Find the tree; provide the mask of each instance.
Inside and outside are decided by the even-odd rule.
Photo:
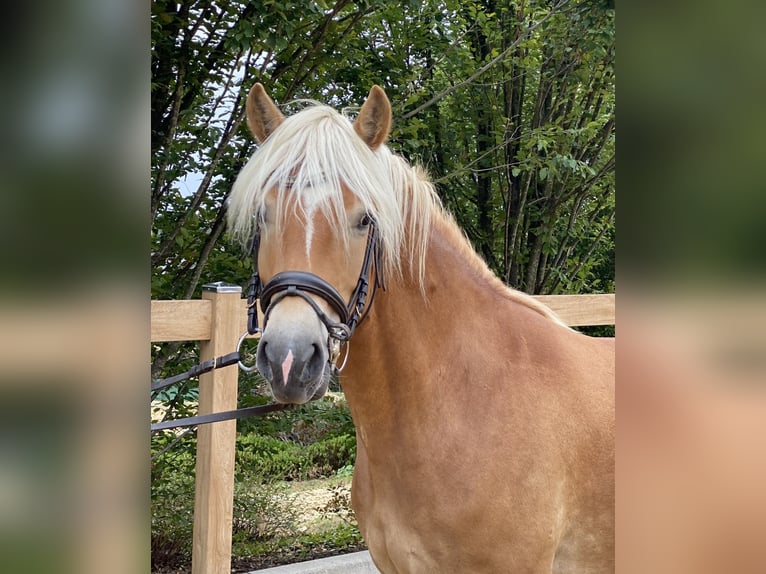
[[[443,130],[453,130],[455,117],[472,118],[471,127],[462,131],[464,138],[449,138],[458,144],[450,151],[440,150],[440,155],[466,158],[436,181],[450,186],[444,197],[490,266],[511,285],[532,293],[571,292],[612,289],[613,275],[595,277],[590,273],[609,253],[605,238],[614,224],[614,51],[613,10],[588,4],[562,1],[547,9],[522,4],[496,6],[492,1],[463,4],[462,12],[475,72],[456,89],[452,74],[445,75],[440,93],[446,95],[436,103],[444,110],[440,116],[454,120],[439,126]]]
[[[221,279],[245,285],[250,271],[246,256],[225,234],[224,206],[234,179],[255,145],[243,124],[245,93],[257,79],[267,84],[270,94],[289,111],[295,98],[314,98],[338,107],[359,106],[373,82],[383,85],[394,104],[396,122],[389,145],[408,159],[424,163],[432,173],[442,198],[491,267],[509,284],[532,293],[607,291],[613,288],[614,186],[614,11],[612,6],[578,0],[518,0],[507,4],[493,0],[428,0],[424,2],[312,1],[305,0],[219,3],[212,0],[152,1],[152,296],[156,298],[190,298],[198,295],[201,283]]]

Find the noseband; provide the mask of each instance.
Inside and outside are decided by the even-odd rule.
[[[340,354],[341,347],[348,342],[357,327],[367,315],[374,299],[378,287],[385,289],[380,263],[380,248],[375,221],[371,220],[364,257],[356,287],[347,303],[336,289],[326,281],[313,273],[302,271],[285,271],[277,274],[264,285],[260,278],[258,264],[258,254],[260,243],[260,229],[256,230],[252,245],[252,253],[254,268],[249,287],[248,300],[248,333],[253,334],[262,331],[258,324],[258,316],[255,306],[256,300],[260,299],[260,305],[264,315],[264,329],[274,307],[285,297],[298,296],[308,303],[328,330],[328,348],[331,366],[334,366]],[[312,295],[317,296],[324,300],[339,317],[338,321],[332,320],[315,301]],[[367,300],[370,286],[370,275],[373,265],[375,269],[375,278],[368,305]]]

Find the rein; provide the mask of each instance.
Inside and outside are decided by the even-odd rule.
[[[244,418],[252,416],[261,416],[269,413],[294,407],[296,405],[275,403],[232,410],[168,420],[151,424],[150,429],[153,432],[178,428],[184,428],[228,420]],[[187,371],[161,380],[151,381],[151,392],[155,392],[165,388],[216,369],[237,364],[242,366],[239,348],[246,336],[243,336],[240,340],[236,351],[199,363]],[[252,369],[242,368],[247,371]]]
[[[153,423],[150,428],[152,432],[177,428],[184,428],[231,420],[264,415],[269,413],[294,407],[294,405],[275,403],[226,411],[176,419]],[[152,382],[151,388],[152,392],[158,391],[170,386],[222,367],[227,367],[239,363],[241,366],[239,349],[245,336],[240,339],[236,351],[198,364],[185,372]]]
[[[275,403],[262,405],[203,415],[200,415],[164,421],[157,423],[151,425],[151,431],[158,431],[176,428],[185,428],[229,420],[245,418],[253,416],[261,416],[269,413],[294,407],[296,405]]]

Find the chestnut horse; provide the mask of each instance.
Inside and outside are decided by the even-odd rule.
[[[340,379],[357,431],[357,453],[351,497],[358,523],[376,566],[384,573],[605,573],[614,571],[614,340],[587,337],[568,328],[545,306],[525,294],[508,288],[493,275],[440,204],[424,172],[392,153],[385,144],[391,125],[391,105],[382,89],[374,86],[354,122],[319,103],[285,118],[259,84],[254,85],[247,100],[247,123],[261,145],[236,179],[229,205],[229,225],[244,242],[252,238],[257,268],[254,285],[266,316],[256,362],[278,402],[302,404],[323,395],[333,372],[342,367]]]

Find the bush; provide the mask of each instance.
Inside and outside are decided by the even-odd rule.
[[[355,436],[344,434],[324,439],[305,447],[292,443],[284,442],[277,439],[256,435],[240,436],[238,440],[237,457],[237,467],[246,472],[254,472],[266,479],[277,480],[303,480],[334,476],[339,469],[353,464],[356,452],[356,443]]]
[[[193,473],[174,473],[152,491],[151,567],[153,572],[159,569],[185,568],[190,565],[192,545],[194,497],[194,477]],[[235,545],[240,541],[268,541],[285,537],[296,536],[295,523],[298,513],[290,497],[285,495],[284,488],[276,484],[264,483],[261,476],[251,473],[242,473],[235,484],[233,508],[233,541]]]
[[[329,393],[320,400],[310,402],[300,407],[261,417],[255,417],[243,420],[238,423],[238,428],[241,434],[246,435],[255,434],[278,438],[286,442],[307,445],[329,437],[345,434],[354,435],[355,431],[350,413],[344,398],[334,393]],[[252,404],[261,404],[270,400],[258,395],[241,400],[243,407]]]
[[[355,516],[351,502],[351,492],[349,486],[345,484],[337,484],[329,488],[332,497],[324,506],[316,509],[325,517],[334,516],[339,518],[347,525],[358,530]]]
[[[335,475],[338,470],[354,463],[356,452],[356,439],[355,435],[341,435],[311,445],[306,449],[306,453],[311,465],[309,469],[309,473],[313,473],[317,476],[308,475],[308,478],[327,477]]]
[[[285,494],[285,488],[274,484],[262,484],[258,476],[252,476],[248,479],[235,483],[233,517],[233,540],[241,539],[262,541],[295,534],[295,523],[298,513],[293,504],[292,499]]]
[[[191,559],[194,499],[194,461],[189,455],[177,457],[175,466],[167,465],[162,476],[152,481],[151,496],[151,566],[153,571],[159,567],[176,568],[188,564]]]
[[[307,533],[297,534],[295,525],[298,513],[291,498],[285,494],[285,486],[278,481],[302,480],[336,476],[350,476],[356,453],[355,431],[345,401],[336,397],[329,397],[295,409],[267,417],[241,421],[237,438],[233,525],[233,551],[241,556],[288,552],[286,546],[297,545],[299,552],[317,553],[330,552],[332,548],[351,548],[360,544],[360,538],[354,524],[346,523],[333,535],[328,534],[314,538]],[[192,541],[196,444],[195,432],[177,437],[171,433],[152,436],[151,531],[152,570],[185,569],[190,565]],[[333,507],[326,510],[347,518],[347,502],[339,492],[333,500]]]

